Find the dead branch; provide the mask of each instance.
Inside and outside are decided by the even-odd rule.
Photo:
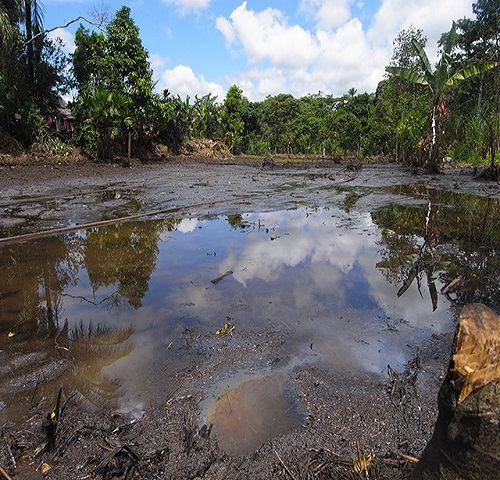
[[[25,42],[24,41],[23,47],[25,47],[29,44],[36,40],[38,37],[46,35],[46,34],[58,29],[63,29],[80,20],[83,20],[88,23],[94,26],[100,30],[102,31],[102,30],[101,26],[89,20],[83,16],[80,16],[75,19],[74,19],[63,25],[58,26],[48,29],[42,31],[33,36],[33,37]]]
[[[18,235],[4,238],[0,238],[0,244],[8,244],[31,240],[53,235],[67,233],[74,231],[83,230],[103,226],[117,224],[129,221],[138,220],[142,218],[182,211],[181,207],[172,207],[168,208],[135,214],[117,218],[64,227]],[[245,195],[232,198],[226,198],[219,200],[214,200],[187,206],[184,208],[194,208],[219,204],[231,201],[245,200]]]

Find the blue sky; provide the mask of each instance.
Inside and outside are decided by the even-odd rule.
[[[192,97],[212,93],[222,102],[229,87],[236,83],[250,100],[259,101],[270,95],[289,93],[297,97],[318,93],[341,95],[353,87],[359,92],[374,92],[392,55],[394,39],[399,31],[412,25],[423,30],[428,39],[427,50],[430,59],[435,55],[440,34],[450,29],[452,21],[465,17],[473,18],[471,0],[336,0],[99,0],[94,3],[84,0],[42,0],[45,9],[44,26],[50,28],[64,24],[82,15],[89,18],[92,11],[108,7],[112,14],[123,5],[130,7],[133,20],[139,28],[143,45],[148,50],[158,89],[168,88],[171,93]],[[78,24],[74,24],[64,30],[56,30],[50,35],[60,37],[70,52],[74,47],[73,36]]]

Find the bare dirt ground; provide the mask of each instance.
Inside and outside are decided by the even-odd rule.
[[[161,404],[151,404],[144,418],[135,420],[107,412],[89,410],[75,397],[67,398],[64,392],[59,412],[54,416],[47,404],[22,425],[3,425],[0,441],[0,477],[26,479],[199,479],[299,479],[350,478],[390,479],[409,478],[414,465],[431,436],[437,415],[437,392],[447,369],[452,340],[451,335],[436,336],[430,345],[413,345],[415,356],[402,372],[391,372],[385,381],[367,375],[361,378],[329,373],[314,366],[302,367],[295,372],[295,394],[307,412],[301,429],[276,437],[248,456],[233,457],[220,450],[209,426],[198,425],[199,405],[204,396],[200,386],[202,378],[258,353],[271,364],[281,365],[288,361],[275,333],[263,331],[239,345],[231,336],[213,347],[204,347],[191,330],[188,345],[198,360],[197,367],[180,371]],[[135,160],[127,169],[118,163],[108,165],[96,164],[84,158],[74,161],[18,161],[4,157],[0,165],[0,239],[63,227],[101,221],[112,211],[114,216],[146,215],[220,214],[293,207],[304,200],[319,205],[326,199],[324,185],[376,186],[415,182],[415,177],[399,165],[350,165],[319,161],[306,163],[286,159],[269,169],[261,168],[262,159],[174,158],[144,164]],[[470,171],[449,170],[437,176],[416,178],[431,187],[496,196],[500,195],[497,183],[470,181]],[[110,202],[95,203],[95,190],[117,193]],[[293,181],[300,182],[303,195],[288,188]],[[130,206],[130,191],[135,196],[134,210]]]

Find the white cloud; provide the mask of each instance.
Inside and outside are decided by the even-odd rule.
[[[174,5],[180,14],[185,14],[202,10],[208,8],[212,0],[162,0],[162,3]]]
[[[250,63],[267,62],[278,68],[301,68],[317,59],[318,47],[314,37],[310,32],[297,25],[289,26],[280,10],[270,8],[257,12],[247,9],[247,2],[243,2],[239,7],[234,10],[230,16],[232,28],[230,31],[226,26],[222,32],[225,36],[227,42],[233,43],[237,39]],[[235,35],[232,39],[228,36],[228,32]]]
[[[158,54],[150,54],[149,57],[150,64],[154,71],[160,70],[161,68],[165,67],[169,59]]]
[[[224,17],[218,17],[216,20],[216,28],[221,32],[225,39],[227,48],[230,48],[232,44],[236,39],[236,35],[234,30],[230,22]]]
[[[65,29],[57,29],[49,33],[48,36],[50,39],[56,41],[59,37],[64,45],[63,50],[67,53],[73,53],[76,47],[74,41],[74,37],[72,33]]]
[[[220,101],[224,96],[224,90],[222,86],[214,82],[207,82],[203,75],[196,76],[190,66],[178,65],[172,69],[168,69],[162,72],[159,87],[161,89],[168,89],[171,93],[185,97],[189,95],[192,99],[196,95],[204,95],[210,93],[214,96],[217,96]]]
[[[319,92],[341,95],[353,86],[360,92],[374,92],[392,55],[393,41],[399,31],[412,25],[423,30],[428,39],[429,59],[437,52],[437,41],[442,33],[450,29],[452,20],[472,16],[470,0],[443,0],[437,4],[434,0],[383,0],[377,12],[369,20],[369,25],[352,16],[351,6],[355,4],[355,0],[300,0],[299,10],[316,21],[316,30],[310,31],[299,25],[290,25],[281,10],[269,8],[259,11],[248,9],[246,0],[227,17],[218,17],[215,25],[222,34],[231,53],[242,55],[252,67],[246,71],[231,74],[230,83],[237,83],[250,100],[261,100],[267,95],[289,93],[298,96]],[[362,3],[357,2],[355,6],[362,7]]]
[[[413,26],[418,29],[422,29],[424,34],[428,39],[428,48],[433,51],[437,50],[437,42],[443,32],[449,31],[453,20],[457,20],[466,16],[472,18],[472,8],[470,0],[443,0],[439,2],[428,0],[384,0],[375,15],[373,24],[367,35],[369,41],[385,46],[392,51],[392,42],[400,30]]]
[[[277,92],[284,93],[287,89],[287,80],[284,75],[280,70],[273,67],[270,67],[265,69],[252,69],[241,75],[239,79],[236,79],[230,83],[239,85],[249,100],[254,101],[260,100],[269,95],[273,95]]]
[[[351,18],[351,9],[350,7],[354,0],[300,0],[299,9],[315,20],[319,29],[327,29],[338,28]]]

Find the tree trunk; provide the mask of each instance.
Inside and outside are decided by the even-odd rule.
[[[132,133],[130,129],[129,128],[128,135],[128,147],[127,151],[128,165],[126,166],[130,166],[131,164],[131,147]]]
[[[431,136],[432,140],[427,166],[427,171],[430,173],[439,173],[438,163],[439,165],[439,137],[438,114],[438,106],[434,105],[432,113],[431,128]]]
[[[32,88],[34,84],[34,50],[33,42],[29,42],[27,46],[27,65],[29,81]],[[27,40],[31,40],[33,36],[32,27],[32,7],[31,0],[25,0],[25,14],[26,18],[25,22],[26,28],[26,34]]]
[[[487,307],[480,304],[472,304],[463,308],[455,337],[449,370],[438,395],[439,413],[433,435],[426,448],[412,475],[412,480],[478,480],[498,478],[500,465],[500,317]]]

